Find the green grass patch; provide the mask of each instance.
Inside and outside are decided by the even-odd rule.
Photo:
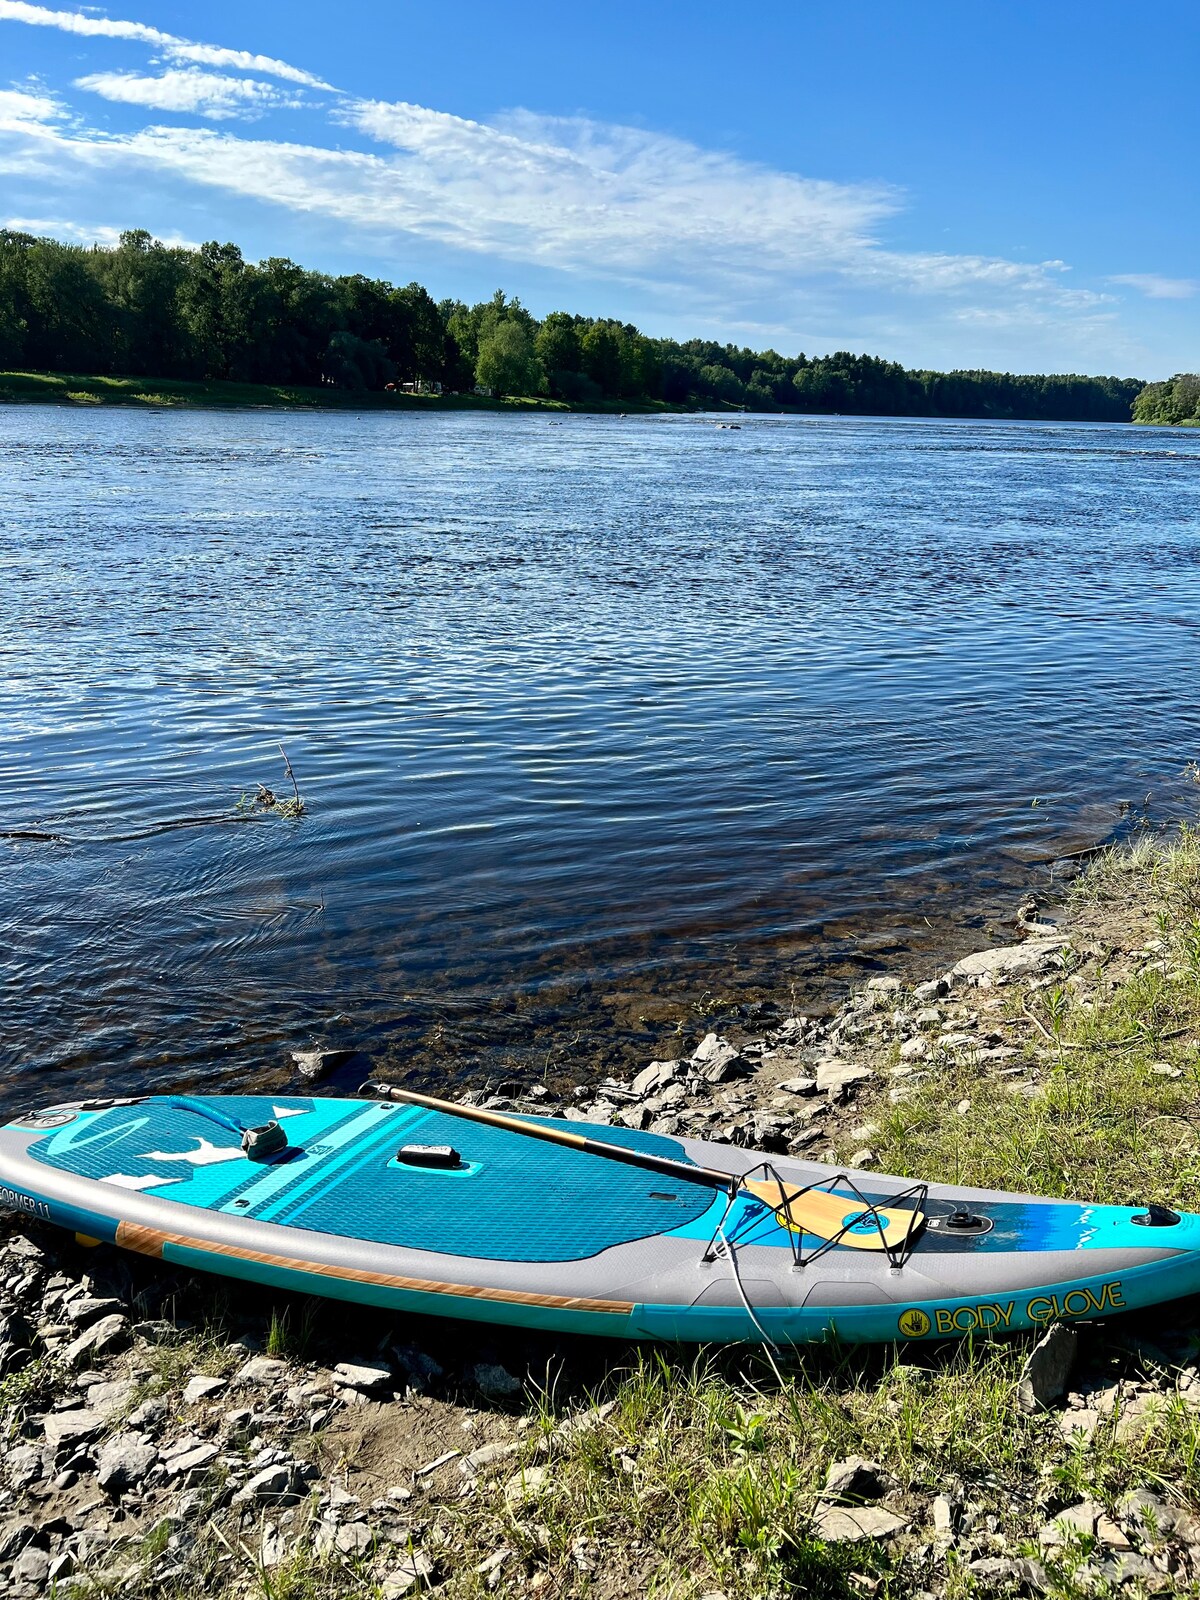
[[[357,411],[531,410],[557,412],[658,413],[684,409],[658,402],[610,401],[582,407],[541,396],[491,398],[474,394],[412,395],[397,392],[344,390],[329,386],[274,385],[115,376],[0,371],[0,403],[50,403],[68,405],[124,405],[138,407],[186,407],[248,409],[352,410]]]

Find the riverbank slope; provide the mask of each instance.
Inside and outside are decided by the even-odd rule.
[[[1200,1593],[1200,1326],[1194,1304],[1082,1326],[1061,1391],[1030,1368],[1031,1339],[856,1351],[808,1350],[777,1364],[759,1352],[641,1351],[380,1316],[223,1285],[104,1249],[88,1251],[15,1220],[0,1254],[0,1421],[5,1441],[0,1567],[9,1594],[39,1596],[55,1582],[86,1596],[251,1595],[280,1600],[438,1593],[753,1600],[785,1595],[919,1597]],[[792,1017],[763,1037],[708,1038],[690,1056],[654,1064],[635,1079],[581,1092],[563,1115],[702,1136],[949,1181],[1129,1203],[1157,1200],[1196,1210],[1200,1159],[1200,841],[1189,833],[1099,857],[1057,908],[1015,907],[1011,942],[909,987],[876,977],[827,1019]],[[489,1103],[546,1111],[548,1105],[490,1097]]]

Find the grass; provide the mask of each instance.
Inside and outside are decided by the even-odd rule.
[[[1127,1204],[1154,1201],[1200,1209],[1200,917],[1200,837],[1187,830],[1172,841],[1144,839],[1129,852],[1103,855],[1072,891],[1075,915],[1096,921],[1101,952],[1087,959],[1075,953],[1076,971],[1032,996],[1021,990],[1007,1002],[1003,1031],[1022,1053],[1009,1064],[1026,1070],[1008,1077],[965,1059],[927,1076],[897,1105],[885,1105],[875,1112],[880,1131],[872,1143],[883,1170],[949,1182]],[[1114,963],[1104,950],[1105,913],[1115,906],[1124,922],[1137,907],[1156,946],[1139,961]]]
[[[1172,1503],[1200,1508],[1200,1410],[1170,1380],[1133,1426],[1118,1408],[1088,1436],[1064,1437],[1055,1414],[1022,1412],[1017,1395],[1029,1336],[958,1344],[799,1351],[779,1364],[762,1352],[641,1350],[610,1369],[592,1392],[572,1387],[570,1346],[564,1344],[561,1378],[530,1398],[530,1425],[515,1433],[520,1451],[481,1473],[470,1493],[430,1491],[416,1514],[428,1526],[420,1547],[438,1560],[438,1593],[448,1600],[482,1600],[490,1594],[610,1600],[636,1595],[675,1600],[720,1594],[727,1600],[913,1600],[932,1594],[946,1600],[1011,1595],[1014,1585],[970,1570],[973,1557],[1031,1555],[1041,1564],[1050,1600],[1073,1600],[1119,1593],[1097,1575],[1094,1542],[1084,1535],[1044,1550],[1037,1534],[1064,1509],[1088,1497],[1112,1515],[1127,1492],[1146,1486]],[[1094,1199],[1200,1205],[1200,836],[1186,831],[1099,858],[1071,891],[1074,942],[1065,971],[1043,987],[995,990],[1003,1006],[988,1017],[1021,1052],[1000,1066],[963,1060],[939,1067],[898,1102],[861,1107],[880,1127],[872,1142],[882,1168],[952,1181]],[[278,1600],[380,1600],[384,1589],[361,1563],[299,1555],[270,1570],[255,1562],[248,1534],[198,1544],[190,1591]],[[827,1544],[815,1535],[814,1514],[830,1463],[853,1453],[875,1461],[896,1481],[887,1503],[911,1525],[898,1543]],[[1114,1326],[1080,1329],[1087,1368],[1103,1384],[1143,1371],[1156,1356]],[[271,1353],[307,1354],[312,1333],[304,1307],[296,1325],[277,1315],[266,1340]],[[972,1549],[947,1548],[935,1538],[929,1507],[937,1494],[949,1496]],[[1169,1348],[1200,1347],[1183,1310],[1160,1329]],[[1171,1595],[1200,1597],[1200,1584],[1182,1568],[1166,1579]],[[562,1418],[599,1407],[591,1425],[563,1430]],[[36,1396],[40,1379],[32,1373],[5,1381]],[[1149,1591],[1136,1583],[1118,1591],[1134,1600]],[[212,1344],[199,1350],[200,1363],[219,1360]],[[486,1564],[505,1550],[499,1575]]]
[[[541,396],[491,398],[472,394],[412,395],[395,392],[342,390],[327,386],[279,385],[116,376],[0,371],[0,403],[53,403],[78,406],[123,405],[142,407],[188,407],[254,409],[337,409],[358,411],[527,410],[566,412],[575,410],[621,413],[667,412],[683,409],[656,402],[614,401],[580,407]]]

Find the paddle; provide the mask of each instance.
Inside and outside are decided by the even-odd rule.
[[[724,1170],[686,1162],[592,1138],[575,1131],[480,1108],[446,1101],[382,1083],[366,1082],[359,1091],[435,1111],[646,1170],[684,1182],[704,1185],[732,1196],[740,1191],[752,1193],[771,1207],[782,1226],[859,1249],[878,1250],[903,1247],[925,1222],[923,1212],[874,1207],[866,1208],[854,1198],[811,1187],[791,1187],[776,1179],[746,1179]]]

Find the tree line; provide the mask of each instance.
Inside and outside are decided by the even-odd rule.
[[[1147,384],[1136,398],[1134,406],[1134,420],[1138,422],[1171,425],[1191,424],[1200,426],[1200,374],[1176,374],[1171,380]]]
[[[162,244],[142,229],[123,233],[117,247],[83,247],[0,229],[0,369],[381,389],[393,383],[504,395],[545,396],[581,405],[662,403],[682,407],[890,415],[1128,421],[1142,382],[1112,377],[1020,375],[982,371],[914,371],[869,355],[788,356],[709,341],[650,338],[628,323],[558,311],[540,320],[502,291],[475,306],[447,298],[437,303],[419,283],[398,286],[359,274],[336,277],[303,268],[285,257],[249,262],[235,244],[206,243],[196,250]]]

